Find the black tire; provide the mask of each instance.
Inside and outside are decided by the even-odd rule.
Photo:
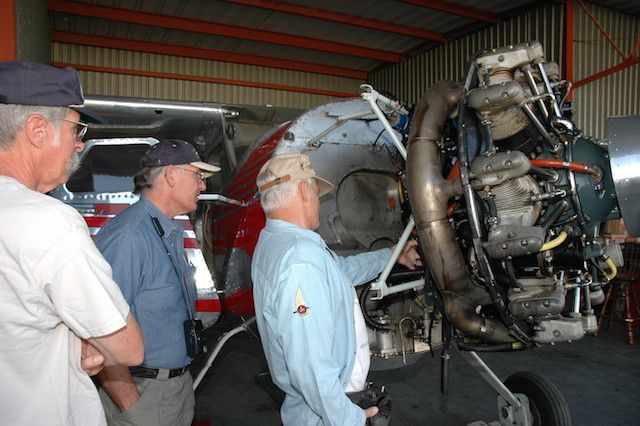
[[[507,378],[504,382],[507,387],[511,392],[523,394],[528,397],[530,409],[532,416],[532,424],[535,426],[572,426],[571,417],[568,405],[564,397],[558,388],[548,379],[539,375],[529,372],[524,371],[515,373]]]

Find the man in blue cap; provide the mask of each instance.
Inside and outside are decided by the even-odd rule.
[[[77,153],[83,149],[82,138],[87,128],[74,108],[82,106],[84,101],[78,74],[73,68],[60,69],[37,63],[15,61],[0,63],[0,224],[0,352],[0,411],[3,423],[14,425],[105,425],[105,417],[97,392],[87,372],[94,373],[104,365],[134,365],[140,362],[143,351],[142,335],[117,285],[113,281],[110,267],[93,244],[83,218],[72,208],[44,194],[66,181],[77,163]]]
[[[109,425],[189,426],[193,419],[195,402],[192,378],[187,369],[194,357],[201,353],[202,325],[194,318],[196,293],[193,268],[185,260],[183,239],[184,229],[173,218],[178,215],[196,211],[199,192],[205,189],[205,179],[220,168],[201,161],[193,145],[181,140],[162,140],[148,150],[142,159],[142,167],[134,179],[135,185],[134,192],[141,195],[140,199],[106,224],[96,236],[95,243],[113,268],[114,276],[141,327],[145,342],[145,351],[142,365],[130,368],[122,367],[105,368],[98,376],[102,386],[100,392]]]

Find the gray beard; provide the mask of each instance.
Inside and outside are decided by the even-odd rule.
[[[80,164],[80,158],[78,152],[74,152],[72,157],[68,160],[66,167],[67,177],[69,177],[79,168]]]

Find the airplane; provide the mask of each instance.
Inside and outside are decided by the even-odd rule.
[[[236,160],[230,123],[241,114],[240,107],[100,98],[87,98],[87,109],[105,121],[91,126],[86,152],[102,147],[104,154],[83,156],[88,181],[106,173],[130,180],[138,157],[153,141],[171,134],[193,143],[206,161],[217,160],[223,167],[221,193],[202,194],[203,206],[192,221],[182,218],[187,228],[186,250],[196,248],[197,262],[215,272],[198,284],[198,310],[210,327],[223,311],[244,318],[254,316],[250,272],[252,252],[265,221],[254,180],[261,166],[275,154],[294,152],[307,153],[319,174],[336,185],[335,191],[321,200],[320,233],[330,248],[342,255],[396,244],[397,249],[378,279],[357,289],[369,335],[373,368],[396,368],[413,362],[423,354],[440,348],[445,355],[454,344],[498,393],[500,424],[571,424],[566,404],[554,384],[530,373],[516,373],[501,383],[478,356],[478,352],[527,350],[542,345],[573,341],[598,331],[594,308],[604,300],[602,287],[614,278],[622,260],[620,244],[603,238],[603,223],[623,217],[629,235],[639,236],[637,153],[640,117],[610,117],[607,139],[599,141],[585,136],[573,121],[569,97],[571,82],[561,79],[558,64],[546,61],[542,45],[535,41],[480,51],[470,61],[464,82],[441,81],[428,89],[416,105],[404,103],[363,84],[361,97],[333,101],[311,109],[267,130]],[[129,192],[81,188],[82,167],[67,184],[52,193],[80,210],[94,231],[119,208],[136,200]],[[402,246],[411,237],[418,239],[426,268],[415,272],[393,266]],[[219,350],[217,346],[195,381],[196,387]],[[246,329],[249,320],[224,338]],[[115,117],[126,117],[127,123],[114,124]],[[443,356],[443,379],[446,375],[447,356]]]

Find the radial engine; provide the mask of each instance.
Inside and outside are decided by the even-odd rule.
[[[566,101],[571,85],[560,77],[557,64],[546,61],[540,42],[532,42],[479,52],[472,60],[464,83],[442,81],[429,88],[416,107],[409,137],[406,168],[410,205],[430,275],[438,291],[446,316],[459,334],[460,344],[478,350],[517,348],[538,344],[575,340],[597,329],[593,307],[603,301],[602,286],[614,277],[622,259],[619,245],[605,241],[601,233],[603,223],[624,214],[628,231],[636,236],[640,228],[637,212],[627,200],[637,191],[638,166],[629,176],[632,149],[631,125],[606,142],[599,142],[585,136],[571,119],[571,110]],[[626,175],[617,180],[613,163],[626,170]]]

